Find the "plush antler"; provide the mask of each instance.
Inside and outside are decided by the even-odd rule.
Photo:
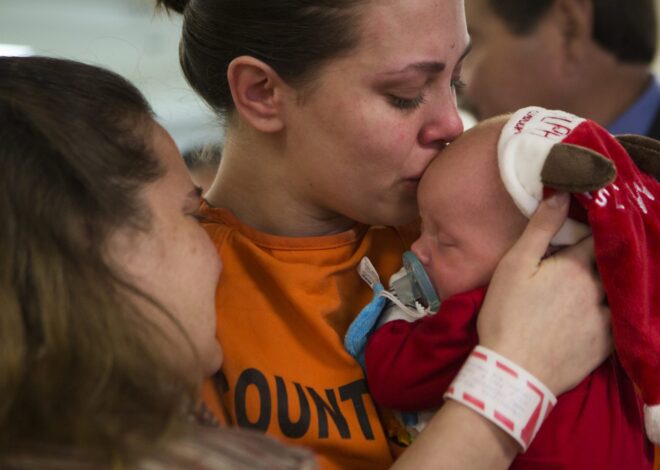
[[[650,175],[654,176],[656,180],[660,180],[660,141],[647,137],[639,135],[621,135],[615,137],[618,141],[625,149],[640,170]]]
[[[616,176],[616,169],[613,162],[599,153],[587,148],[576,145],[559,143],[554,145],[550,151],[541,172],[541,181],[547,187],[568,192],[588,192],[601,188],[614,181]]]

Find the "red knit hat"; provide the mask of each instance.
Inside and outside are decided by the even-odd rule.
[[[589,229],[578,221],[587,222],[592,230],[597,264],[611,310],[613,331],[616,350],[627,373],[640,390],[645,404],[645,423],[647,434],[655,444],[660,444],[660,185],[655,178],[660,177],[660,142],[639,136],[623,136],[616,138],[594,122],[560,111],[529,107],[516,112],[503,128],[498,145],[498,158],[503,181],[516,204],[526,216],[531,215],[550,188],[571,192],[573,196],[571,217],[552,242],[559,244],[573,243],[588,234]]]

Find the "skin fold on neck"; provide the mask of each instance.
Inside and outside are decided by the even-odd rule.
[[[227,129],[223,156],[218,174],[205,197],[211,206],[228,209],[242,222],[257,230],[277,236],[304,237],[330,235],[343,232],[351,228],[356,222],[317,205],[301,192],[289,174],[287,164],[287,154],[277,134],[271,135],[256,132],[245,125],[238,125]]]

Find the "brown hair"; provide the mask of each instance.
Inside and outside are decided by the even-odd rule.
[[[141,94],[122,77],[100,68],[65,60],[38,58],[0,58],[0,249],[3,255],[0,270],[0,461],[10,453],[33,452],[43,446],[66,447],[104,461],[125,461],[141,445],[155,442],[179,419],[195,388],[162,360],[152,337],[164,334],[135,307],[131,295],[143,295],[113,270],[107,259],[106,242],[114,231],[124,226],[147,231],[150,217],[140,198],[140,188],[160,177],[164,171],[146,143],[152,128],[152,112]]]
[[[184,14],[183,28],[180,46],[180,60],[183,71],[189,83],[216,112],[225,117],[231,113],[234,106],[227,78],[227,68],[234,58],[244,55],[255,57],[273,68],[289,84],[302,86],[313,80],[315,72],[328,60],[351,51],[358,42],[358,34],[356,8],[364,2],[356,0],[157,0],[158,4]]]
[[[655,0],[592,0],[593,6],[593,38],[602,47],[623,62],[651,64],[655,56],[657,47],[657,21]],[[534,31],[537,25],[553,4],[555,0],[489,0],[490,7],[514,34],[525,35]]]

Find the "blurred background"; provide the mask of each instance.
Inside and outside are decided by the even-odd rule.
[[[209,109],[199,100],[186,83],[178,63],[178,42],[182,17],[154,11],[154,0],[0,0],[0,55],[37,54],[75,59],[109,68],[129,79],[145,94],[157,113],[161,122],[171,133],[183,154],[208,143],[222,142],[222,129]],[[467,128],[474,122],[467,113],[464,117]],[[656,70],[660,73],[660,64],[656,63]]]
[[[178,42],[181,26],[181,16],[154,12],[154,0],[0,0],[0,55],[38,54],[79,60],[111,69],[132,81],[145,95],[154,108],[161,123],[170,131],[183,153],[204,144],[221,141],[222,130],[212,113],[196,96],[187,84],[178,64]]]

